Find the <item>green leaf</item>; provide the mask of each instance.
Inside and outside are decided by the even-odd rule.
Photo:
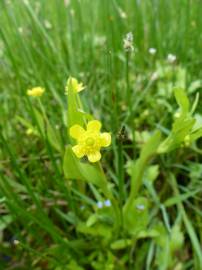
[[[147,160],[156,153],[158,146],[161,140],[161,133],[160,131],[156,131],[148,140],[144,146],[143,147],[143,148],[141,152],[140,159],[143,160]]]
[[[137,237],[138,239],[149,238],[154,238],[159,236],[159,232],[158,231],[154,229],[149,229],[151,230],[143,230],[138,233]]]
[[[146,230],[148,223],[149,219],[148,212],[148,203],[147,199],[143,197],[139,197],[139,198],[133,200],[127,207],[127,211],[124,211],[123,215],[124,221],[124,227],[127,232],[135,236],[136,236],[142,231]]]
[[[162,224],[158,224],[155,228],[155,229],[159,234],[159,236],[155,237],[154,240],[155,241],[157,245],[156,254],[156,263],[158,267],[159,270],[166,270],[169,268],[170,262],[173,262],[174,260],[175,259],[171,257],[172,255],[170,251],[170,241],[169,236],[165,229],[165,228]]]
[[[131,190],[131,196],[134,198],[141,184],[143,176],[145,171],[145,167],[147,166],[147,163],[152,156],[156,154],[157,150],[161,140],[161,133],[158,131],[151,136],[151,137],[143,147],[142,152],[141,150],[140,158],[136,161],[134,163],[132,167],[132,171]]]
[[[55,131],[49,122],[48,119],[44,119],[43,115],[38,110],[34,108],[34,112],[36,119],[38,125],[39,131],[45,137],[46,135],[49,142],[58,152],[62,153],[63,151],[59,135],[56,130]]]
[[[35,119],[37,123],[37,128],[39,129],[39,133],[41,133],[44,137],[45,135],[45,119],[44,119],[42,114],[35,108],[33,109],[34,111],[34,115],[36,119]]]
[[[72,260],[71,261],[67,266],[68,267],[64,269],[62,266],[62,268],[54,269],[57,270],[84,270],[84,268],[79,266],[76,261]]]
[[[96,223],[95,225],[90,227],[88,226],[84,223],[79,223],[76,229],[77,229],[78,232],[88,235],[97,236],[101,236],[105,238],[110,238],[111,236],[111,230],[113,228],[106,225],[100,223]]]
[[[195,99],[192,105],[191,111],[191,115],[194,113],[197,107],[199,100],[200,96],[198,92],[197,91],[195,98]]]
[[[153,183],[157,178],[159,174],[159,165],[153,165],[149,166],[145,172],[144,177],[146,180],[146,181],[150,181],[148,182]]]
[[[182,88],[174,88],[174,94],[177,102],[180,107],[182,114],[185,114],[189,112],[189,106],[190,108],[189,100],[185,92]]]
[[[70,127],[76,124],[83,126],[85,123],[85,118],[83,112],[80,111],[81,109],[79,105],[80,101],[78,94],[73,88],[70,82],[68,89],[68,94],[67,99],[68,103],[67,114],[67,122],[68,120],[67,126]]]
[[[188,98],[184,90],[180,88],[175,88],[174,91],[176,100],[179,106],[181,111],[179,116],[174,122],[172,126],[172,129],[169,135],[160,145],[158,149],[159,154],[168,152],[173,150],[181,146],[182,145],[189,146],[192,142],[196,140],[200,137],[202,136],[202,130],[199,124],[200,122],[200,118],[196,116],[197,117],[193,117],[190,115],[192,115],[197,105],[199,97],[199,95],[196,95],[196,98],[192,107],[191,112],[189,112],[190,106]]]
[[[186,69],[179,66],[177,69],[176,74],[176,83],[177,87],[179,87],[184,88],[186,85]]]
[[[87,221],[86,224],[87,227],[90,227],[95,224],[98,220],[98,215],[96,214],[94,214],[90,216]]]
[[[131,167],[132,178],[131,181],[131,188],[129,197],[126,202],[123,208],[124,215],[127,219],[128,213],[133,212],[134,205],[133,205],[135,201],[134,201],[142,184],[143,180],[144,173],[149,161],[157,152],[158,147],[161,141],[161,132],[157,130],[151,137],[143,147],[140,156],[138,160],[134,161],[134,163]],[[128,220],[128,224],[131,224],[130,220]]]
[[[19,121],[25,128],[29,129],[33,129],[34,131],[34,128],[32,124],[30,122],[19,116],[16,117],[17,121]]]
[[[86,120],[91,121],[89,120],[94,120],[94,118],[91,114],[87,113],[81,109],[78,109],[78,111],[81,117],[82,117]]]
[[[195,123],[195,119],[190,117],[181,117],[178,119],[176,119],[173,125],[172,130],[170,134],[160,145],[158,149],[158,152],[159,154],[169,152],[179,147],[183,143],[186,136],[189,135]]]
[[[188,92],[191,94],[195,92],[197,92],[195,91],[202,87],[202,80],[195,80],[197,81],[193,81],[190,85],[188,89]]]
[[[184,194],[176,195],[178,196],[173,196],[169,198],[163,203],[165,207],[170,207],[174,205],[184,201],[191,197],[193,197],[197,192],[195,191],[193,192],[188,192]]]
[[[104,174],[101,173],[100,169],[96,165],[96,164],[91,165],[91,164],[81,162],[75,155],[72,150],[71,146],[67,146],[65,152],[63,164],[63,168],[65,176],[67,179],[76,180],[80,180],[84,181],[88,183],[91,183],[96,185],[104,190],[104,192],[107,192],[107,183]]]
[[[186,229],[192,244],[192,247],[197,259],[197,269],[202,269],[202,257],[201,244],[196,231],[192,223],[192,219],[188,217],[183,204],[179,200],[178,204],[179,214],[181,215]],[[176,180],[175,175],[171,173],[170,175],[171,179],[171,183],[176,195],[179,196],[180,194]]]
[[[197,113],[197,114],[194,115],[195,120],[196,120],[195,124],[193,128],[193,132],[201,128],[202,128],[202,115]]]
[[[110,245],[111,249],[116,250],[124,249],[125,248],[131,245],[132,244],[132,240],[130,239],[120,239],[118,240],[117,240]]]
[[[172,252],[174,252],[182,248],[184,242],[184,238],[183,234],[180,229],[180,226],[178,225],[176,225],[172,228],[171,233],[170,247]]]
[[[202,137],[202,128],[199,129],[193,132],[190,136],[190,142],[194,142],[195,141],[199,138]]]
[[[50,143],[58,152],[62,153],[63,151],[62,146],[59,135],[56,129],[52,129],[54,128],[49,124],[51,123],[47,122],[47,137]]]
[[[13,217],[10,215],[4,215],[6,216],[2,216],[0,220],[0,232],[7,228],[8,225],[13,221]]]

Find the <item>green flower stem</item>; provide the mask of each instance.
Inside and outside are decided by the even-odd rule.
[[[132,171],[131,188],[130,194],[128,199],[125,205],[124,206],[124,212],[127,212],[128,208],[132,203],[135,198],[137,197],[138,193],[143,181],[143,176],[146,168],[150,160],[154,155],[154,153],[142,158],[140,157],[136,162],[134,166]]]
[[[127,211],[128,208],[136,197],[138,193],[139,189],[141,186],[143,178],[143,175],[148,162],[149,158],[148,159],[141,161],[142,160],[138,160],[136,164],[134,169],[138,172],[136,173],[134,173],[132,177],[131,184],[131,189],[129,197],[125,205],[124,206],[124,212],[128,212]]]
[[[49,123],[48,117],[47,116],[43,105],[40,98],[38,98],[38,103],[41,111],[45,120],[45,121]]]
[[[100,162],[97,162],[95,165],[100,171],[103,177],[103,182],[101,188],[103,192],[104,196],[110,200],[114,209],[114,212],[116,217],[116,221],[114,222],[115,226],[115,230],[118,235],[119,230],[121,227],[122,221],[121,223],[122,217],[122,215],[121,210],[118,205],[117,201],[114,196],[110,188],[109,190],[109,185],[107,181],[106,177]]]
[[[119,189],[119,196],[121,208],[123,204],[125,199],[126,199],[125,189],[124,182],[124,166],[123,149],[122,143],[120,140],[118,143],[118,173]]]
[[[130,114],[132,113],[132,109],[131,96],[130,86],[129,75],[129,64],[130,56],[130,52],[126,52],[126,75],[125,73],[126,79],[126,100],[129,107]]]
[[[130,72],[130,68],[129,64],[130,62],[130,58],[131,52],[126,52],[126,72],[125,76],[126,80],[126,97],[125,101],[129,108],[129,113],[127,118],[133,119],[133,112],[132,91],[130,85],[130,80],[129,76]],[[133,154],[135,158],[135,131],[135,126],[134,126],[132,128],[133,149]],[[134,124],[134,122],[133,120],[133,126]]]
[[[141,151],[140,156],[136,161],[134,161],[132,168],[132,174],[131,185],[130,194],[128,199],[124,207],[124,211],[127,211],[128,208],[133,201],[135,199],[142,184],[143,176],[148,163],[153,156],[157,155],[157,150],[161,140],[161,134],[158,130],[156,133],[154,133],[144,146]]]

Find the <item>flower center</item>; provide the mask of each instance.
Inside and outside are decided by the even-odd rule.
[[[95,142],[95,141],[92,137],[88,137],[85,141],[86,145],[89,146],[93,146]]]

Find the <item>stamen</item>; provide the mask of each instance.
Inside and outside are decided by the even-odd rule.
[[[92,137],[88,137],[85,141],[86,145],[88,146],[92,146],[95,142],[95,141]]]

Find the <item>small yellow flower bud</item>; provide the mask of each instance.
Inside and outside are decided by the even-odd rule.
[[[75,93],[78,92],[82,91],[85,87],[84,88],[83,83],[78,83],[78,80],[72,77],[71,77],[67,80],[67,84],[65,90],[65,94],[68,94],[68,90],[71,86],[73,89],[73,90]]]

